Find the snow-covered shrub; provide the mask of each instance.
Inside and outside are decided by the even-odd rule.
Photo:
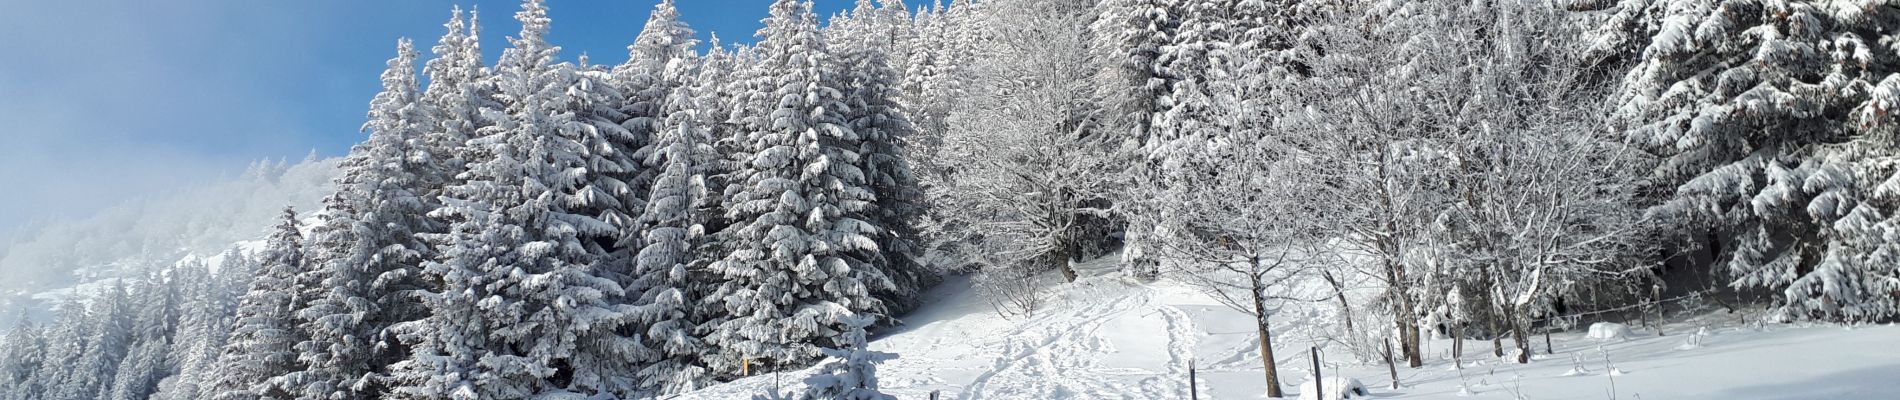
[[[1335,400],[1350,399],[1368,396],[1371,392],[1358,380],[1353,378],[1333,377],[1325,377],[1322,382],[1314,381],[1309,375],[1309,380],[1301,385],[1299,391],[1301,400]],[[1315,387],[1315,383],[1323,383],[1322,387]]]
[[[822,374],[805,379],[807,389],[801,400],[895,400],[895,397],[879,392],[876,374],[876,363],[895,358],[895,354],[877,352],[868,350],[865,329],[874,323],[874,319],[866,316],[841,317],[847,329],[843,334],[843,342],[849,347],[838,349],[824,349],[823,352],[832,358],[821,368]]]
[[[1002,267],[992,265],[982,268],[974,278],[975,287],[1000,315],[1010,318],[1031,316],[1041,307],[1042,275],[1038,270],[1026,267]]]
[[[1591,325],[1588,332],[1588,338],[1600,340],[1621,339],[1631,336],[1630,328],[1622,324],[1606,322],[1599,322]]]

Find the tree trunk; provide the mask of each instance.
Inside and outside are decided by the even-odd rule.
[[[1520,364],[1527,364],[1531,353],[1530,345],[1525,327],[1526,324],[1521,317],[1521,310],[1517,310],[1512,313],[1509,320],[1512,329],[1513,341],[1519,351],[1515,358],[1516,362]]]
[[[1452,332],[1454,338],[1453,355],[1455,362],[1461,360],[1462,356],[1462,351],[1464,344],[1464,337],[1463,332],[1464,328],[1464,324],[1461,322],[1454,325]],[[1460,368],[1463,368],[1460,363]]]
[[[1073,265],[1069,249],[1069,243],[1059,243],[1053,254],[1050,255],[1051,261],[1057,265],[1064,277],[1066,282],[1072,283],[1077,280],[1078,276],[1077,272],[1073,269]]]
[[[1499,327],[1498,323],[1502,316],[1496,315],[1502,311],[1494,312],[1488,320],[1488,324],[1489,328],[1488,333],[1492,338],[1492,342],[1494,350],[1494,357],[1503,358],[1502,344],[1503,330]]]
[[[1515,357],[1519,364],[1530,364],[1531,360],[1531,345],[1530,336],[1526,336],[1526,332],[1524,332],[1524,320],[1522,310],[1515,306],[1517,305],[1512,305],[1509,317],[1509,322],[1511,322],[1511,343],[1518,348],[1518,356]]]
[[[1410,368],[1422,367],[1422,356],[1420,350],[1419,329],[1411,318],[1414,314],[1414,307],[1405,287],[1403,266],[1396,260],[1396,245],[1391,243],[1391,238],[1380,239],[1380,246],[1389,250],[1384,261],[1387,278],[1390,286],[1389,293],[1392,298],[1394,313],[1393,320],[1394,326],[1399,336],[1400,346]]]
[[[1262,356],[1267,389],[1267,397],[1274,398],[1284,397],[1279,383],[1275,358],[1271,342],[1270,327],[1264,296],[1265,285],[1257,274],[1250,278],[1253,304],[1253,312],[1256,316],[1259,344]]]

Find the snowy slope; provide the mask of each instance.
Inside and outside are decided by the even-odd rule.
[[[76,293],[90,293],[89,288],[107,287],[118,278],[139,277],[153,270],[167,268],[189,260],[207,260],[215,267],[224,252],[262,238],[285,206],[297,206],[300,212],[315,211],[323,197],[334,191],[333,184],[341,159],[331,158],[298,163],[260,162],[233,179],[134,198],[89,217],[48,222],[44,227],[23,232],[0,246],[8,249],[0,255],[0,316],[0,332],[16,321],[11,315],[20,308],[43,313],[54,300]]]
[[[1189,286],[1169,281],[1142,283],[1110,275],[1098,275],[1048,290],[1049,307],[1030,319],[1001,319],[964,279],[954,279],[937,289],[927,306],[905,318],[906,325],[872,342],[873,350],[898,353],[900,358],[879,366],[883,389],[901,399],[925,399],[932,390],[948,399],[1188,399],[1187,370],[1190,361],[1198,364],[1201,399],[1262,399],[1262,371],[1249,316],[1228,309]],[[1557,356],[1545,355],[1539,339],[1537,360],[1526,366],[1476,359],[1490,355],[1489,343],[1469,342],[1465,370],[1452,369],[1450,360],[1438,359],[1419,369],[1399,368],[1403,388],[1393,391],[1384,364],[1363,365],[1347,356],[1328,357],[1325,375],[1356,378],[1372,389],[1375,398],[1406,399],[1602,399],[1615,399],[1900,399],[1900,327],[1786,326],[1740,327],[1737,317],[1724,314],[1687,319],[1665,328],[1672,335],[1661,337],[1639,328],[1630,340],[1588,340],[1581,331],[1553,335]],[[1300,324],[1276,321],[1276,351],[1285,390],[1292,399],[1310,372],[1309,343],[1296,337]],[[804,373],[787,372],[779,376],[757,376],[674,398],[685,399],[745,399],[781,384],[784,391],[797,389]],[[1427,351],[1447,359],[1448,340],[1427,343]],[[1709,327],[1699,346],[1685,345],[1701,327]],[[1608,375],[1605,357],[1622,374]],[[1322,350],[1322,354],[1346,354],[1342,349]],[[1584,369],[1575,372],[1578,357]]]

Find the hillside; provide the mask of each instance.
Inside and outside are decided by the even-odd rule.
[[[190,258],[208,259],[216,266],[218,255],[245,241],[260,239],[285,205],[315,211],[321,198],[333,191],[340,159],[322,159],[292,164],[274,161],[261,161],[235,177],[206,185],[175,188],[167,192],[127,199],[118,205],[88,217],[47,222],[43,227],[18,233],[12,242],[1,244],[0,257],[0,295],[0,312],[11,312],[20,306],[40,313],[67,289],[117,278],[140,277],[153,270],[167,268]],[[0,330],[17,321],[10,318],[0,318]]]
[[[900,399],[925,399],[934,390],[946,399],[1189,399],[1186,379],[1189,362],[1198,365],[1200,399],[1263,399],[1260,359],[1248,315],[1235,312],[1190,286],[1169,280],[1145,283],[1113,275],[1097,275],[1047,289],[1048,308],[1031,318],[1011,320],[1000,317],[966,279],[954,279],[934,291],[928,306],[903,318],[905,324],[872,341],[872,350],[896,353],[900,357],[879,366],[881,388]],[[1465,370],[1456,370],[1449,359],[1450,339],[1427,340],[1428,365],[1418,369],[1399,368],[1401,389],[1392,390],[1385,365],[1360,363],[1341,348],[1323,348],[1325,376],[1356,378],[1372,391],[1372,398],[1403,399],[1740,399],[1880,398],[1900,391],[1900,353],[1888,350],[1900,340],[1900,328],[1892,325],[1857,327],[1829,325],[1743,325],[1735,314],[1717,313],[1681,317],[1665,327],[1667,337],[1637,328],[1627,339],[1591,340],[1582,329],[1552,334],[1555,355],[1546,354],[1539,339],[1533,362],[1525,366],[1489,358],[1488,343],[1468,342]],[[1289,398],[1294,398],[1311,370],[1303,317],[1327,312],[1297,303],[1279,310],[1275,347]],[[798,390],[804,372],[753,377],[673,398],[680,399],[743,399],[781,385],[785,391]]]

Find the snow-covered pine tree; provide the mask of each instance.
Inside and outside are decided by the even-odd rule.
[[[727,234],[732,253],[711,268],[724,279],[712,296],[724,305],[724,319],[714,321],[707,341],[719,349],[707,364],[718,374],[732,377],[748,359],[757,372],[807,364],[820,356],[816,346],[836,343],[842,317],[864,314],[883,318],[884,306],[869,291],[892,287],[889,278],[865,262],[878,250],[874,239],[882,230],[864,219],[874,197],[858,164],[861,141],[840,115],[846,109],[834,79],[827,76],[832,60],[818,31],[817,20],[808,1],[780,0],[773,4],[758,46],[760,75],[773,79],[770,89],[776,105],[750,117],[769,122],[743,138],[751,158],[728,189],[728,216],[735,222]]]
[[[448,243],[440,252],[444,260],[425,263],[425,274],[442,281],[439,289],[421,295],[431,314],[423,320],[398,324],[392,327],[412,346],[409,358],[393,365],[389,380],[392,386],[391,397],[400,399],[471,400],[490,398],[521,398],[530,395],[523,382],[533,378],[529,373],[509,368],[523,361],[521,357],[492,354],[489,347],[491,326],[484,311],[504,307],[514,307],[513,302],[493,295],[491,286],[484,284],[494,278],[489,271],[504,268],[506,250],[499,246],[518,246],[519,229],[484,229],[490,226],[500,226],[501,214],[452,200],[445,203],[445,208],[431,213],[434,217],[455,217],[469,219],[458,223],[444,239]],[[458,187],[485,191],[483,180],[472,180]],[[451,188],[451,195],[460,190]]]
[[[921,159],[933,159],[928,155],[940,148],[943,137],[947,132],[949,114],[963,99],[965,83],[972,78],[969,73],[982,22],[971,16],[971,2],[959,2],[946,9],[942,2],[933,2],[933,7],[927,10],[920,10],[912,20],[912,35],[907,45],[911,50],[903,61],[905,102],[919,131],[916,147]]]
[[[146,276],[135,281],[131,295],[134,302],[132,333],[135,341],[141,342],[158,339],[168,339],[178,329],[184,293],[176,280],[172,278],[176,273],[170,271],[157,270],[146,273]]]
[[[64,399],[59,392],[63,383],[73,379],[78,372],[77,366],[81,358],[86,355],[88,343],[86,339],[92,335],[91,330],[95,327],[91,322],[85,303],[79,299],[68,298],[60,301],[55,307],[56,316],[44,331],[45,352],[39,370],[33,374],[33,380],[27,384],[29,393],[34,393],[37,399],[55,400]]]
[[[664,109],[675,88],[685,83],[677,79],[668,77],[668,71],[675,62],[695,63],[697,41],[695,31],[682,20],[673,0],[664,0],[654,8],[643,30],[629,47],[629,60],[614,70],[614,83],[627,97],[621,111],[626,114],[625,128],[635,141],[627,143],[635,151],[630,155],[636,159],[648,159],[650,153],[658,150],[652,143],[666,120]],[[644,196],[648,186],[659,172],[651,167],[642,170],[636,186],[631,189],[639,196]],[[630,209],[639,210],[639,204],[630,204]]]
[[[677,88],[689,83],[691,67],[697,64],[695,32],[682,20],[672,0],[664,0],[652,12],[644,29],[629,48],[629,60],[613,70],[613,83],[627,97],[620,110],[625,114],[622,127],[636,139],[638,147],[629,153],[638,166],[631,197],[643,199],[638,203],[625,204],[626,214],[636,219],[617,241],[609,262],[623,269],[622,284],[629,285],[629,297],[638,297],[643,289],[634,284],[643,278],[638,265],[639,254],[646,245],[642,242],[647,221],[641,216],[655,199],[654,187],[667,166],[655,164],[664,145],[659,143],[670,117],[668,107]]]
[[[1169,81],[1168,92],[1161,97],[1151,136],[1144,145],[1150,157],[1163,160],[1162,169],[1166,171],[1192,167],[1189,158],[1219,144],[1216,134],[1234,129],[1230,125],[1240,117],[1239,113],[1218,109],[1232,104],[1220,98],[1233,92],[1222,86],[1235,84],[1238,71],[1231,67],[1244,60],[1230,58],[1236,38],[1247,28],[1236,18],[1234,6],[1221,1],[1189,1],[1179,7],[1177,12],[1181,17],[1178,26],[1162,48],[1156,62],[1160,76]]]
[[[467,141],[477,136],[480,128],[487,125],[483,110],[500,108],[494,98],[494,87],[484,63],[480,45],[479,14],[469,11],[466,21],[459,6],[453,9],[451,20],[444,24],[446,32],[431,49],[435,57],[425,64],[424,71],[428,78],[428,86],[421,96],[421,102],[431,114],[428,118],[432,125],[422,137],[426,156],[431,162],[422,165],[433,169],[418,172],[423,181],[418,188],[421,200],[433,207],[440,207],[439,199],[447,187],[459,183],[458,175],[465,171],[470,156],[466,153],[483,151],[467,146]]]
[[[467,203],[457,204],[453,199],[471,192],[456,195],[456,188],[476,187],[468,181],[478,178],[468,172],[473,164],[495,158],[494,150],[475,141],[491,133],[496,112],[503,109],[497,80],[485,65],[480,39],[479,10],[470,10],[465,23],[459,7],[453,10],[445,32],[432,49],[436,57],[424,66],[430,82],[422,97],[437,126],[431,146],[453,173],[438,191],[424,194],[437,208],[427,215],[444,226],[442,232],[418,235],[431,244],[430,251],[436,259],[425,261],[418,273],[433,284],[432,291],[415,294],[427,314],[422,320],[397,323],[388,328],[409,348],[407,358],[389,366],[385,377],[391,398],[414,399],[447,399],[466,386],[461,398],[474,398],[479,395],[477,383],[489,384],[492,377],[478,377],[461,374],[477,371],[482,349],[472,341],[479,340],[487,329],[473,319],[479,294],[474,290],[484,278],[475,274],[474,265],[450,268],[440,262],[455,257],[456,229],[478,229],[459,225],[472,223],[464,215],[443,210],[455,207],[473,211]],[[510,232],[462,232],[467,235],[507,238]],[[463,260],[478,260],[492,254],[473,250]]]
[[[260,264],[245,293],[239,300],[231,333],[218,360],[218,374],[206,397],[215,400],[247,400],[267,398],[277,399],[290,398],[297,388],[286,387],[281,379],[286,375],[301,368],[294,346],[303,340],[296,326],[294,312],[297,307],[295,282],[305,269],[302,244],[303,238],[294,209],[286,207],[278,225],[274,227],[257,259]]]
[[[967,66],[981,55],[980,48],[988,40],[992,39],[996,11],[987,1],[954,1],[943,7],[939,13],[942,33],[947,38],[943,43],[943,59],[948,69],[940,72],[951,79],[946,80],[948,93],[961,93],[962,81],[971,77],[967,73]],[[1078,30],[1086,30],[1087,21],[1079,21]]]
[[[163,274],[155,272],[137,282],[133,296],[137,301],[133,327],[133,343],[126,357],[121,362],[106,398],[116,400],[143,400],[151,397],[156,391],[160,380],[177,372],[170,358],[171,342],[181,316],[179,306],[181,294],[176,281],[168,281]]]
[[[926,187],[927,204],[953,204],[960,199],[953,191],[947,190],[961,174],[955,173],[961,164],[949,160],[950,156],[944,153],[950,128],[949,115],[964,98],[960,93],[965,77],[961,75],[951,52],[951,42],[961,36],[953,34],[961,27],[944,16],[941,3],[932,2],[933,7],[920,8],[911,21],[911,31],[915,32],[905,46],[911,49],[901,66],[904,70],[902,86],[904,94],[900,98],[917,132],[907,141],[907,149],[914,158],[913,168],[922,186]],[[947,263],[958,268],[975,264],[961,254],[977,234],[972,216],[961,212],[930,213],[918,225],[927,256],[955,260]]]
[[[891,39],[886,27],[878,25],[880,16],[876,3],[871,0],[857,0],[853,8],[833,16],[821,29],[821,33],[834,53],[840,54],[840,59],[845,54],[866,50],[866,48],[874,47],[881,51],[889,52],[888,45]]]
[[[38,324],[31,323],[23,309],[17,321],[5,335],[0,337],[0,400],[20,400],[37,399],[42,390],[35,385],[35,374],[39,372],[47,352],[45,334]]]
[[[879,250],[868,263],[894,281],[890,290],[873,289],[873,294],[883,300],[891,313],[902,313],[915,308],[921,300],[921,291],[933,284],[937,277],[921,263],[922,249],[915,241],[919,231],[914,225],[924,214],[924,192],[911,168],[907,142],[916,131],[898,98],[902,95],[899,74],[892,68],[879,36],[889,34],[887,29],[879,28],[876,20],[866,19],[858,29],[872,32],[872,36],[845,36],[851,41],[833,51],[840,54],[834,79],[839,79],[845,102],[844,121],[860,139],[858,168],[862,171],[875,199],[866,213],[868,222],[883,229],[875,236]],[[877,15],[868,0],[860,1],[858,13],[867,17]]]
[[[608,68],[589,64],[589,56],[582,54],[578,64],[564,63],[556,67],[565,88],[565,95],[556,97],[561,102],[556,106],[562,111],[554,117],[562,133],[587,146],[581,154],[589,175],[581,188],[570,190],[578,193],[573,199],[573,213],[593,216],[615,229],[609,232],[590,233],[588,240],[593,252],[603,258],[634,250],[619,248],[619,241],[637,231],[637,216],[644,207],[646,193],[653,175],[642,165],[643,155],[651,152],[650,137],[632,134],[624,125],[629,116],[621,111],[628,97],[614,83],[615,77]],[[605,261],[601,275],[611,277],[624,286],[630,267]]]
[[[106,396],[117,372],[118,367],[133,346],[133,305],[124,279],[117,279],[109,291],[99,295],[93,303],[84,323],[93,325],[88,331],[89,335],[84,337],[85,351],[71,367],[71,373],[51,389],[50,399],[98,399]]]
[[[435,126],[425,103],[421,102],[415,67],[417,53],[408,39],[398,41],[397,53],[382,76],[384,90],[373,99],[364,128],[370,138],[355,147],[343,163],[336,193],[325,199],[321,223],[312,229],[307,262],[320,281],[307,290],[312,297],[296,314],[304,340],[295,347],[303,369],[287,376],[287,386],[297,389],[299,398],[320,399],[380,398],[387,389],[377,376],[406,353],[404,345],[387,329],[394,324],[421,319],[426,312],[411,294],[424,288],[418,266],[433,251],[417,234],[437,231],[436,221],[425,216],[435,202],[422,197],[431,180],[422,173],[437,170],[426,140]]]
[[[425,264],[429,275],[441,279],[441,289],[425,294],[431,317],[398,327],[403,336],[417,341],[410,358],[397,366],[395,396],[403,398],[520,398],[564,392],[588,395],[632,396],[625,360],[637,359],[635,344],[619,333],[631,307],[611,302],[624,292],[618,282],[598,275],[603,242],[610,243],[621,231],[602,219],[617,206],[610,174],[622,172],[618,150],[604,138],[625,133],[608,117],[611,91],[603,74],[553,62],[558,49],[546,41],[550,22],[543,0],[528,0],[516,15],[523,27],[495,71],[504,109],[488,112],[492,121],[470,145],[488,149],[463,175],[466,182],[448,189],[443,208],[430,215],[457,221],[441,241],[441,260]]]
[[[652,130],[650,151],[644,153],[644,167],[652,176],[637,234],[624,239],[623,247],[632,250],[634,271],[629,293],[637,307],[634,326],[651,355],[634,378],[644,389],[659,393],[682,393],[710,384],[712,378],[700,361],[708,351],[698,327],[706,319],[707,309],[701,300],[708,291],[706,266],[710,261],[705,230],[717,210],[705,206],[714,203],[707,184],[709,176],[723,171],[723,161],[707,128],[712,122],[702,114],[697,87],[717,88],[712,84],[702,85],[699,80],[701,62],[692,49],[697,43],[691,28],[681,21],[670,0],[657,7],[640,37],[631,48],[634,59],[620,72],[641,75],[634,80],[647,86],[634,96],[634,103],[650,103],[658,107],[644,110],[651,115],[630,122]],[[716,42],[714,52],[720,54],[720,68],[731,68]]]
[[[844,319],[845,329],[840,347],[823,349],[824,353],[832,359],[820,368],[820,374],[804,379],[807,389],[800,398],[804,400],[895,400],[896,396],[880,393],[875,364],[896,358],[895,354],[869,351],[865,330],[877,322],[866,316],[854,316]]]
[[[1102,12],[1113,19],[1097,19],[1094,29],[1095,40],[1111,42],[1096,51],[1104,67],[1099,78],[1111,82],[1099,91],[1106,140],[1119,144],[1116,155],[1127,160],[1127,176],[1135,181],[1121,197],[1131,222],[1126,230],[1126,244],[1122,256],[1142,274],[1154,274],[1155,260],[1147,253],[1169,245],[1158,230],[1182,218],[1175,214],[1182,203],[1154,192],[1180,188],[1198,177],[1222,172],[1226,160],[1212,154],[1227,152],[1228,140],[1247,140],[1243,125],[1262,120],[1259,108],[1241,105],[1252,98],[1239,91],[1272,87],[1269,81],[1243,82],[1251,76],[1240,70],[1261,53],[1237,54],[1254,50],[1255,42],[1247,34],[1256,19],[1242,17],[1242,3],[1230,1],[1196,1],[1122,0],[1123,4]],[[1116,15],[1134,13],[1134,17]],[[1111,22],[1122,20],[1119,27]]]
[[[572,199],[566,208],[557,203],[549,207],[552,216],[563,212],[576,218],[571,223],[579,232],[574,239],[565,239],[561,223],[545,227],[549,237],[573,241],[588,253],[570,264],[551,263],[548,276],[560,280],[535,294],[550,304],[573,302],[579,311],[548,311],[535,317],[561,321],[547,334],[576,336],[572,342],[554,341],[543,346],[575,347],[549,356],[552,364],[571,363],[574,373],[566,389],[582,393],[613,393],[621,397],[631,396],[637,383],[627,378],[638,367],[624,361],[644,357],[644,351],[624,328],[630,320],[632,309],[624,289],[631,280],[632,265],[610,262],[620,239],[631,235],[637,227],[637,216],[646,204],[644,189],[649,186],[634,149],[627,146],[633,139],[619,122],[626,119],[619,109],[624,97],[613,84],[607,71],[563,64],[555,70],[567,74],[566,96],[557,101],[564,111],[553,118],[560,135],[585,146],[578,166],[589,173],[580,186],[549,185],[554,197]],[[575,167],[563,161],[558,151],[551,152],[546,171],[534,173],[543,181],[556,182]],[[601,222],[592,228],[586,218]]]
[[[701,183],[705,186],[704,198],[694,206],[706,217],[702,222],[705,238],[700,244],[703,251],[695,253],[695,263],[703,265],[724,257],[725,252],[717,235],[729,225],[723,207],[725,203],[724,193],[737,166],[742,163],[742,150],[739,142],[738,124],[731,118],[739,107],[737,101],[742,95],[733,91],[744,86],[735,84],[741,71],[745,69],[743,56],[727,49],[716,35],[712,35],[708,50],[696,66],[697,73],[692,79],[693,105],[696,109],[697,122],[707,135],[716,158],[705,164],[697,166],[704,178]]]
[[[157,391],[160,380],[176,372],[167,357],[170,347],[169,338],[160,337],[155,340],[142,341],[132,348],[128,355],[121,363],[110,389],[103,398],[114,400],[144,400],[150,398]]]
[[[901,63],[904,72],[903,89],[905,94],[902,98],[922,133],[934,138],[945,130],[942,126],[943,114],[947,113],[947,107],[940,101],[943,97],[938,94],[942,86],[941,45],[946,38],[942,35],[942,24],[931,9],[921,9],[911,20],[910,30],[914,33],[903,46],[912,49]]]
[[[1163,101],[1173,90],[1175,76],[1164,74],[1162,52],[1173,40],[1180,22],[1170,0],[1104,0],[1097,8],[1097,16],[1090,26],[1091,37],[1096,41],[1092,47],[1094,62],[1099,63],[1100,74],[1097,78],[1101,84],[1096,94],[1106,117],[1102,123],[1110,135],[1115,135],[1133,147],[1138,147],[1155,136],[1154,127],[1163,109]]]
[[[694,77],[694,91],[697,97],[693,100],[700,107],[700,120],[716,139],[720,131],[718,126],[727,122],[731,114],[732,98],[737,96],[725,91],[739,68],[738,61],[717,33],[709,33],[710,39],[706,44],[707,50],[700,58],[696,68],[700,73]],[[709,76],[724,79],[703,79]]]
[[[910,12],[901,0],[858,0],[855,5],[848,13],[840,15],[824,28],[824,33],[834,48],[850,43],[851,50],[838,53],[873,50],[886,54],[888,58],[899,63],[909,60],[912,41],[915,34]],[[898,67],[900,74],[903,68]]]
[[[184,286],[179,320],[168,359],[174,364],[176,372],[159,383],[157,391],[151,398],[159,400],[196,400],[209,397],[211,386],[216,382],[219,353],[230,334],[230,315],[235,308],[237,291],[242,288],[234,284],[228,274],[249,274],[248,258],[234,251],[226,251],[223,256],[225,263],[218,274],[213,274],[203,260],[195,258],[181,263],[175,270],[176,282]]]
[[[1780,290],[1777,310],[1784,318],[1853,321],[1887,320],[1900,315],[1900,284],[1892,267],[1900,248],[1893,235],[1900,230],[1900,167],[1895,167],[1895,125],[1890,112],[1900,101],[1900,60],[1886,51],[1900,9],[1863,2],[1674,0],[1668,1],[1622,1],[1597,32],[1598,53],[1608,63],[1633,63],[1612,100],[1617,106],[1612,118],[1632,142],[1663,160],[1652,175],[1654,184],[1674,195],[1650,210],[1651,218],[1697,235],[1708,232],[1733,235],[1727,266],[1737,287]],[[1611,1],[1573,3],[1582,9],[1610,5]]]
[[[759,47],[755,45],[736,44],[727,55],[728,75],[720,85],[716,95],[721,101],[701,105],[711,110],[724,111],[723,115],[709,116],[721,120],[711,127],[722,154],[727,154],[734,168],[749,163],[752,150],[747,140],[749,133],[764,129],[770,125],[766,115],[777,106],[777,99],[772,97],[775,77],[764,70]],[[730,185],[742,180],[734,170],[722,179]],[[709,63],[718,61],[717,54],[709,54],[707,59]],[[707,70],[712,71],[719,64],[709,64]]]
[[[698,327],[707,319],[709,310],[704,299],[709,290],[707,266],[705,225],[715,211],[701,207],[708,202],[707,173],[722,161],[701,121],[690,85],[676,88],[663,112],[668,117],[655,140],[656,151],[649,155],[647,165],[660,171],[652,187],[646,209],[640,219],[643,234],[636,264],[636,280],[631,289],[637,291],[635,324],[654,353],[651,362],[641,368],[636,380],[659,393],[679,393],[699,388],[711,382],[711,376],[701,364],[708,351]],[[684,62],[672,74],[690,74]]]

